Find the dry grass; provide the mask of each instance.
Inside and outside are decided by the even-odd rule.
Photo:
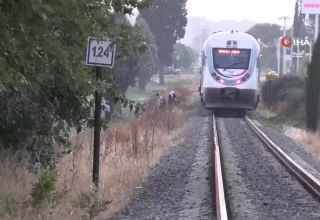
[[[311,153],[312,153],[315,157],[320,158],[320,150],[319,146],[320,138],[320,134],[318,133],[308,132],[302,129],[297,128],[293,127],[286,127],[284,130],[284,134],[301,144]]]
[[[263,105],[262,103],[258,105],[257,111],[262,117],[267,119],[272,118],[279,115],[283,114],[283,113],[287,107],[287,103],[283,102],[285,103],[282,103],[269,109],[268,108],[268,107]]]
[[[59,173],[56,189],[61,195],[47,203],[44,207],[37,209],[31,208],[30,202],[26,202],[30,197],[30,191],[38,176],[29,173],[25,163],[18,163],[15,157],[2,158],[0,166],[0,173],[1,177],[0,184],[0,219],[15,219],[19,220],[26,219],[68,220],[91,219],[83,217],[98,207],[99,202],[112,202],[106,206],[99,205],[107,208],[100,211],[97,219],[105,219],[123,207],[130,199],[134,191],[147,177],[150,169],[168,148],[172,139],[181,129],[185,121],[185,108],[195,99],[191,90],[186,88],[173,88],[181,102],[181,108],[177,111],[159,111],[156,99],[149,100],[147,110],[136,120],[113,126],[101,134],[100,183],[98,198],[92,192],[92,152],[93,134],[91,130],[84,131],[76,137],[74,149],[72,153],[61,158],[58,163]],[[168,95],[168,90],[165,90],[163,96]]]
[[[272,111],[267,109],[268,108],[257,108],[257,112],[261,115],[261,117],[268,119],[268,118],[272,118],[278,115]]]

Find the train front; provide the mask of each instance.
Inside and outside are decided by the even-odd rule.
[[[243,109],[254,109],[256,105],[258,92],[258,74],[256,70],[257,61],[260,49],[258,42],[251,35],[244,33],[222,32],[213,35],[209,37],[205,44],[206,62],[207,66],[208,76],[204,78],[203,86],[204,88],[204,103],[207,108],[220,108]]]

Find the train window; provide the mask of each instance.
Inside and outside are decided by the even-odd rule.
[[[227,48],[214,48],[212,49],[213,55],[213,61],[215,68],[236,69],[248,69],[250,60],[251,49],[239,49],[233,48],[235,49]]]

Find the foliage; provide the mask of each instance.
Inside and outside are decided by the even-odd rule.
[[[118,89],[123,93],[127,90],[130,85],[134,85],[135,81],[135,79],[137,76],[137,72],[134,71],[134,69],[137,65],[137,61],[136,57],[139,52],[136,48],[132,48],[131,53],[127,56],[122,56],[120,55],[121,51],[120,51],[118,56],[118,60],[115,65],[114,72],[116,79],[117,89]],[[128,31],[128,35],[132,34],[132,30],[138,33],[141,31],[137,27],[133,27],[125,16],[126,15],[119,14],[117,17],[117,23],[123,25],[127,27],[131,27],[126,31]],[[142,43],[145,41],[142,35],[140,41],[141,39]]]
[[[306,97],[306,123],[307,129],[311,130],[312,131],[317,131],[319,108],[320,78],[319,74],[320,70],[320,65],[319,67],[320,59],[320,37],[319,39],[320,34],[318,34],[318,37],[312,52],[312,58],[307,70]]]
[[[285,75],[273,81],[267,81],[262,85],[261,89],[261,93],[263,104],[266,106],[270,105],[273,108],[282,107],[282,113],[286,114],[287,116],[291,116],[295,114],[298,108],[300,111],[300,106],[303,106],[304,102],[305,93],[304,89],[305,85],[305,81],[302,77],[294,75]]]
[[[148,9],[139,10],[141,15],[147,22],[151,30],[155,37],[155,41],[159,48],[159,58],[160,62],[164,65],[172,65],[172,59],[171,55],[173,52],[173,46],[178,39],[182,39],[185,34],[185,28],[187,24],[187,13],[186,4],[187,0],[154,0],[152,6]],[[160,84],[164,84],[163,68],[159,74],[160,80]]]
[[[179,59],[180,63],[176,66],[180,66],[186,69],[189,69],[192,64],[193,63],[198,59],[198,55],[196,51],[189,47],[185,45],[180,43],[176,43],[174,46],[174,51],[172,55],[173,59],[176,59],[176,56],[179,56]]]
[[[123,5],[122,1],[74,1],[68,0],[46,1],[35,0],[31,2],[22,1],[11,3],[13,2],[5,0],[0,3],[0,111],[0,147],[15,150],[20,149],[26,145],[26,149],[36,154],[43,149],[50,154],[55,143],[67,144],[68,134],[71,127],[76,127],[79,132],[86,123],[93,105],[92,100],[88,98],[96,87],[99,91],[106,90],[112,97],[116,90],[113,70],[106,71],[102,82],[96,82],[92,69],[84,66],[84,53],[87,37],[91,36],[100,37],[108,37],[117,44],[117,58],[127,58],[132,51],[144,50],[145,46],[140,32],[131,26],[118,22],[119,13],[130,14],[133,7],[142,7],[149,2],[134,0]],[[47,157],[41,158],[33,155],[32,160],[39,160],[43,166],[47,165]]]
[[[99,213],[107,210],[107,207],[105,207],[113,201],[108,201],[98,197],[98,193],[92,191],[88,191],[86,192],[81,192],[79,197],[79,201],[81,202],[77,203],[75,201],[75,206],[80,208],[84,211],[84,215],[82,217],[83,220],[89,220],[93,219],[98,216]]]
[[[278,69],[277,68],[277,58],[275,55],[276,47],[275,40],[279,38],[279,36],[282,36],[282,32],[279,25],[275,24],[263,23],[265,24],[258,24],[249,29],[247,33],[251,34],[251,35],[257,39],[261,39],[262,42],[266,45],[268,45],[268,47],[261,46],[261,52],[260,52],[262,56],[261,59],[261,67],[264,68],[270,68],[274,70]]]
[[[306,35],[306,27],[304,21],[305,23],[305,14],[301,13],[301,0],[296,0],[294,17],[293,22],[293,34],[294,38],[299,39],[297,38],[305,37]],[[298,61],[297,57],[293,57],[292,61],[293,61],[291,68],[291,72],[297,72],[297,61]],[[292,48],[293,52],[298,52],[298,47],[295,45],[293,45]],[[300,50],[302,49],[307,50],[305,49],[309,50],[309,48],[301,48],[301,45],[299,49]]]
[[[35,184],[34,185],[32,190],[31,195],[33,202],[32,201],[33,206],[37,206],[41,204],[43,202],[48,199],[51,199],[54,194],[55,189],[55,185],[58,177],[57,171],[45,170],[41,175],[38,182]]]
[[[157,69],[159,60],[158,59],[158,48],[156,44],[155,43],[154,37],[149,27],[147,22],[139,15],[136,20],[135,26],[140,29],[146,41],[147,46],[148,44],[148,49],[144,52],[140,54],[136,54],[136,65],[134,69],[134,72],[138,75],[139,79],[139,89],[144,90],[145,90],[145,86],[148,81],[150,81],[151,78],[155,73]]]
[[[16,214],[18,209],[18,205],[17,205],[19,201],[18,201],[13,197],[12,196],[7,194],[7,192],[0,192],[0,217],[4,218],[6,216],[14,217]]]

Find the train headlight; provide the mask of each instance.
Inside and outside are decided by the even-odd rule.
[[[250,77],[250,74],[246,74],[245,77],[248,78]]]
[[[222,79],[221,78],[219,82],[222,84],[224,83],[224,80]]]
[[[212,76],[215,77],[216,75],[215,71],[214,73],[213,71]]]
[[[246,81],[246,78],[244,77],[243,76],[242,81]]]
[[[218,81],[220,78],[221,77],[217,76],[214,78]]]
[[[241,82],[241,80],[239,78],[236,82],[236,84],[240,84]]]

